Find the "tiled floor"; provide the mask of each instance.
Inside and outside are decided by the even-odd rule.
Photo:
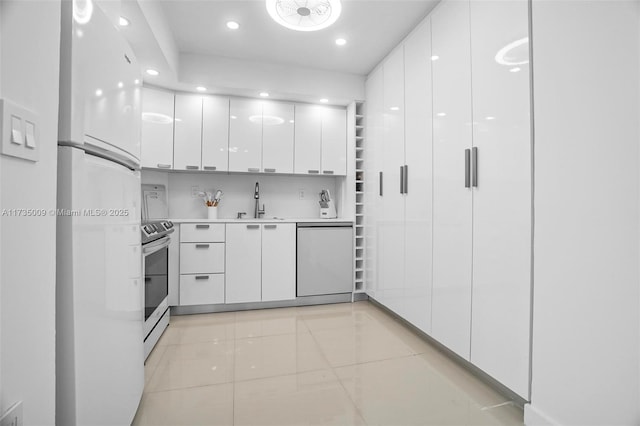
[[[171,324],[147,361],[145,394],[133,425],[448,425],[522,425],[523,412],[437,351],[396,320],[369,302],[359,302],[354,304],[344,304],[172,317]]]

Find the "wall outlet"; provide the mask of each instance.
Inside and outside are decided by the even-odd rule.
[[[199,186],[192,186],[191,189],[192,193],[191,191],[192,198],[198,198],[201,191]]]
[[[0,419],[0,426],[23,426],[22,400],[18,402],[11,407],[10,407]]]
[[[305,198],[305,191],[304,189],[300,189],[298,190],[299,194],[299,198],[300,200],[304,200]]]

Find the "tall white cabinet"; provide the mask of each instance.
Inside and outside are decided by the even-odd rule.
[[[174,151],[174,170],[201,170],[202,131],[203,118],[202,114],[203,98],[201,95],[184,94],[176,94],[175,99]]]
[[[446,1],[432,15],[432,59],[433,80],[434,146],[433,179],[433,299],[432,336],[462,357],[469,360],[470,345],[472,250],[472,193],[468,166],[471,160],[472,126],[469,1]]]
[[[528,1],[444,1],[370,75],[366,85],[369,144],[366,164],[367,174],[380,182],[377,193],[367,193],[367,237],[375,239],[375,263],[366,277],[369,295],[524,398],[528,399],[531,268],[531,146],[528,29]]]
[[[522,396],[528,397],[529,363],[529,345],[532,218],[532,186],[529,53],[528,46],[528,2],[524,0],[470,2],[472,51],[473,147],[477,149],[477,181],[473,189],[473,238],[471,344],[470,361]]]

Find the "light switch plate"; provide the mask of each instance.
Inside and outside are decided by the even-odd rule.
[[[34,112],[12,102],[6,99],[0,99],[0,131],[2,139],[0,149],[2,155],[25,159],[36,163],[39,159],[39,148],[40,142],[37,116]]]

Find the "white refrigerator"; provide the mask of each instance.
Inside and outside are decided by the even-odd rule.
[[[56,425],[131,425],[142,394],[144,383],[143,332],[143,288],[140,237],[140,69],[132,52],[115,25],[96,3],[64,1],[62,6],[61,51],[61,78],[58,163],[57,259],[56,298]]]

